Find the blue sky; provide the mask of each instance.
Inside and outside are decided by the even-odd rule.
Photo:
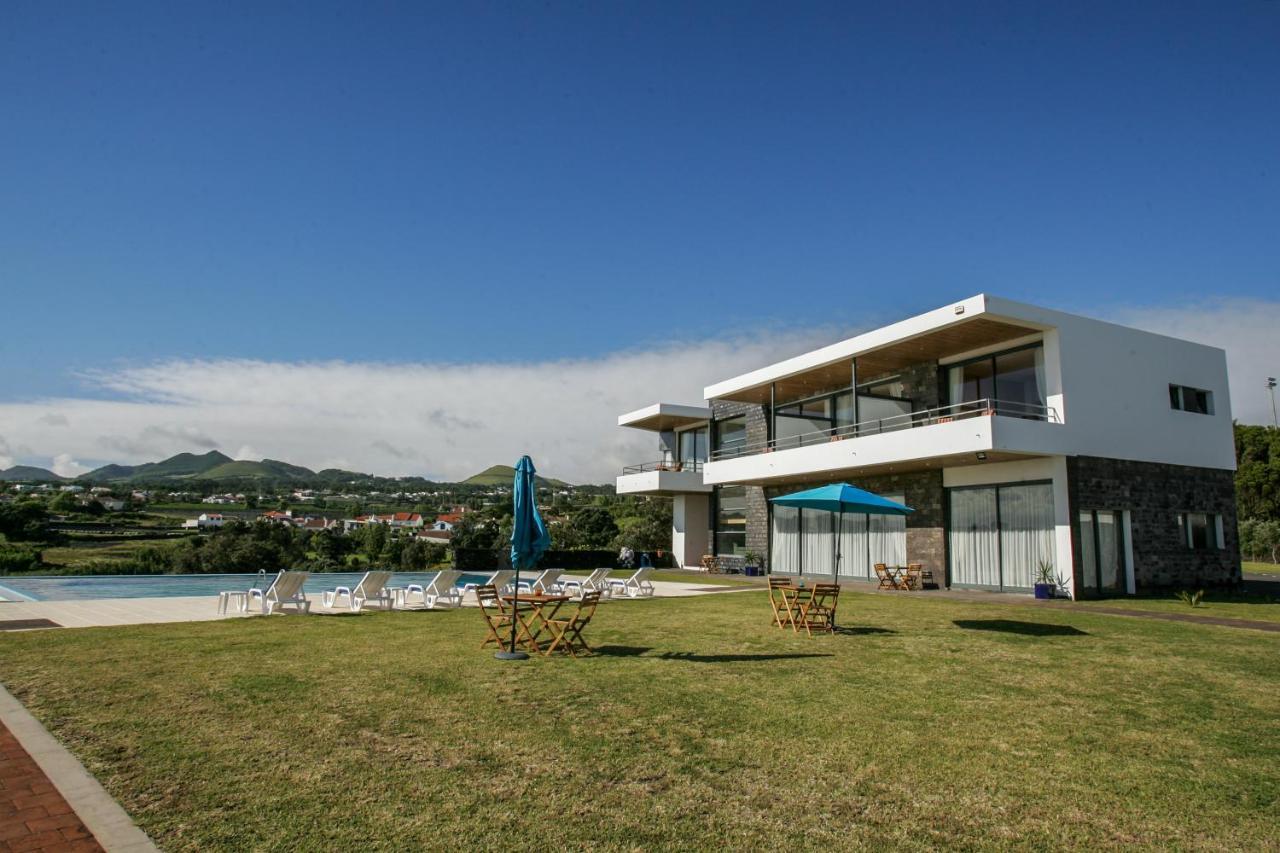
[[[66,395],[116,397],[120,390],[83,379],[85,371],[185,359],[461,363],[580,359],[733,333],[784,334],[819,324],[857,329],[981,291],[1097,314],[1129,307],[1192,307],[1224,298],[1275,300],[1280,278],[1280,2],[1225,3],[575,4],[166,4],[7,4],[0,42],[0,283],[6,320],[0,342],[0,403]]]

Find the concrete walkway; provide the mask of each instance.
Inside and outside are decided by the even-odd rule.
[[[88,771],[4,687],[0,685],[0,851],[106,851],[110,853],[154,853],[158,849]]]

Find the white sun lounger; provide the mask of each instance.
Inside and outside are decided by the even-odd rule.
[[[649,567],[645,567],[636,570],[630,577],[623,579],[612,579],[608,582],[611,591],[616,594],[620,593],[632,598],[653,596],[655,591],[653,584],[648,579],[654,570]]]
[[[501,570],[493,573],[486,581],[479,583],[469,583],[464,585],[461,590],[461,595],[464,596],[469,593],[473,593],[477,586],[491,585],[495,587],[499,594],[503,594],[506,589],[510,586],[515,574],[514,570]]]
[[[610,592],[610,587],[607,581],[608,576],[612,569],[608,568],[596,568],[586,579],[579,576],[569,577],[562,580],[559,585],[564,592],[579,599],[585,592],[592,591],[600,592],[604,596],[608,596]]]
[[[559,579],[564,570],[556,569],[549,569],[541,572],[532,580],[521,579],[518,584],[520,591],[534,593],[551,593],[559,584]]]
[[[303,586],[310,572],[300,571],[281,571],[273,580],[267,589],[255,588],[249,590],[248,597],[250,607],[256,598],[263,613],[269,615],[277,611],[284,612],[285,607],[293,607],[298,613],[309,613],[310,604],[303,590]]]
[[[331,609],[340,597],[345,596],[351,611],[358,612],[366,605],[374,605],[389,610],[393,608],[393,597],[386,587],[392,576],[392,572],[383,570],[374,570],[366,573],[354,588],[340,587],[322,593],[323,605]]]
[[[440,570],[428,584],[408,584],[403,591],[403,604],[407,606],[411,595],[418,595],[426,609],[434,609],[442,605],[455,607],[460,605],[462,600],[461,590],[456,585],[461,573],[453,569]]]

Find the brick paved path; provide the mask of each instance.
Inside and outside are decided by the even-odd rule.
[[[41,770],[4,725],[0,722],[0,853],[16,853],[20,851],[99,851],[103,850]]]

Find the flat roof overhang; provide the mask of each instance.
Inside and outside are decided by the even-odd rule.
[[[720,482],[716,485],[755,485],[768,487],[820,483],[848,482],[857,486],[857,478],[870,476],[974,466],[1044,457],[1048,454],[1004,451],[982,451],[985,458],[978,461],[976,452],[966,452],[922,459],[858,466],[818,472],[799,473],[774,477],[756,477]]]
[[[650,431],[661,431],[696,425],[710,420],[711,412],[710,407],[665,403],[657,403],[623,415],[618,418],[618,425]]]
[[[852,359],[857,358],[858,381],[895,372],[920,363],[931,362],[961,353],[1017,340],[1048,328],[1045,323],[992,314],[993,301],[983,294],[970,298],[707,387],[704,392],[707,399],[767,404],[773,392],[779,400],[798,399],[833,388],[848,387],[852,379]],[[1001,308],[1021,306],[1000,301]]]

